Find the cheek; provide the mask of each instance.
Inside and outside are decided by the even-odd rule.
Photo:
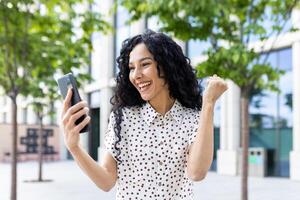
[[[133,79],[131,73],[129,73],[128,77],[129,75],[129,80],[132,85],[133,83]]]
[[[157,86],[162,87],[166,86],[165,85],[165,80],[162,78],[157,77],[156,80]]]

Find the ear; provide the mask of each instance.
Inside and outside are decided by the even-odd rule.
[[[158,76],[160,78],[164,79],[165,78],[163,68],[162,66],[157,64]]]

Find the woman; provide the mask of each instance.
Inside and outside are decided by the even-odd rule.
[[[113,109],[105,139],[105,147],[106,151],[100,165],[91,158],[79,144],[79,131],[91,120],[88,115],[80,125],[74,125],[77,119],[88,112],[87,104],[83,101],[69,108],[72,93],[70,89],[64,102],[63,119],[65,144],[82,170],[89,176],[98,187],[105,191],[109,191],[117,182],[117,192],[116,199],[193,199],[192,183],[203,179],[210,167],[213,157],[213,113],[215,102],[227,88],[226,82],[215,75],[209,78],[207,86],[202,96],[192,67],[188,58],[184,56],[180,47],[169,37],[164,34],[151,31],[146,32],[124,41],[120,54],[117,60],[119,71],[117,78],[116,92],[112,99]]]

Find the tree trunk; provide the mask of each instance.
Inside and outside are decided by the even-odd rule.
[[[18,135],[17,128],[17,111],[16,96],[12,96],[14,97],[11,97],[12,103],[12,154],[11,152],[12,160],[12,167],[11,186],[11,200],[17,200],[17,157],[18,159],[17,144]]]
[[[249,109],[248,111],[249,105],[249,100],[248,95],[242,94],[241,97],[241,112],[242,120],[241,118],[242,128],[242,186],[241,199],[244,200],[248,200],[248,156],[249,136]]]
[[[38,150],[39,168],[38,177],[38,181],[41,182],[43,181],[42,175],[42,171],[43,155],[43,149],[44,151],[43,146],[43,118],[40,113],[39,115],[38,113],[39,119],[39,132],[38,130],[39,137]]]

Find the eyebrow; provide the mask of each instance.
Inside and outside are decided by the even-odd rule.
[[[148,59],[153,60],[151,57],[145,57],[140,59],[137,61],[141,62]],[[131,62],[129,62],[129,64],[134,64]]]

